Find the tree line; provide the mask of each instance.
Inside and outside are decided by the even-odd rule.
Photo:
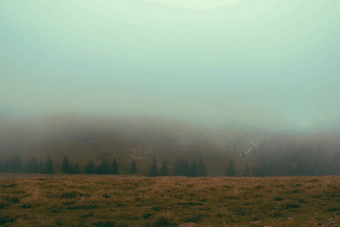
[[[251,177],[274,176],[319,175],[340,175],[340,153],[335,153],[327,160],[324,153],[319,150],[309,150],[308,152],[301,147],[298,152],[294,149],[286,149],[286,152],[274,152],[272,148],[268,153],[262,145],[252,158],[256,161],[244,160],[244,166],[240,167],[240,161],[236,167],[232,158],[226,163],[224,171],[219,175],[234,177]],[[66,155],[62,160],[61,165],[57,170],[50,155],[47,156],[45,160],[38,160],[33,157],[23,161],[18,154],[10,156],[7,160],[0,160],[0,172],[17,173],[37,173],[52,174],[56,172],[61,172],[67,174],[77,174],[81,173],[90,174],[120,174],[119,165],[115,158],[108,160],[104,160],[97,164],[91,159],[81,170],[77,163],[71,163]],[[157,160],[153,158],[148,168],[140,172],[137,165],[136,161],[131,161],[130,166],[128,171],[124,170],[124,174],[134,174],[145,175],[150,177],[163,176],[175,176],[198,177],[207,176],[207,171],[204,162],[200,159],[189,162],[186,160],[178,158],[169,169],[167,159],[164,159],[159,166]]]
[[[159,169],[155,158],[153,158],[152,162],[149,168],[148,176],[150,177],[163,176],[178,176],[197,177],[201,177],[206,176],[206,171],[205,166],[201,159],[199,160],[197,164],[196,165],[196,161],[192,161],[190,165],[189,164],[186,160],[181,159],[177,159],[175,163],[173,174],[169,173],[168,165],[166,160],[163,161],[161,166]]]
[[[153,158],[149,166],[147,176],[151,177],[162,176],[175,176],[198,177],[208,176],[204,162],[200,158],[197,162],[195,161],[189,162],[183,159],[177,158],[171,171],[169,170],[168,163],[165,158],[159,167],[155,158]],[[34,173],[55,174],[55,166],[50,155],[48,155],[45,161],[39,161],[35,158],[29,158],[24,163],[19,155],[12,155],[5,161],[0,161],[0,172],[17,173]],[[70,162],[66,155],[62,160],[60,172],[67,174],[77,174],[81,173],[90,174],[120,174],[119,166],[115,158],[111,160],[104,160],[97,164],[92,160],[89,161],[81,171],[78,164]],[[260,166],[256,167],[254,164],[250,169],[247,163],[244,170],[236,170],[233,160],[230,160],[225,170],[224,175],[233,177],[238,176],[265,176],[265,169]],[[139,172],[136,162],[132,160],[128,174],[138,174]]]
[[[263,140],[252,156],[257,165],[259,174],[263,176],[288,176],[307,175],[311,176],[316,175],[340,175],[340,148],[338,144],[330,141],[323,141],[322,138],[310,138],[306,139],[285,137],[283,136],[279,136]]]
[[[48,155],[45,161],[39,161],[35,158],[34,157],[29,159],[24,163],[22,161],[20,156],[18,155],[14,155],[9,157],[6,161],[0,161],[0,172],[23,173],[21,172],[32,173],[38,173],[53,174],[54,172],[53,162],[50,156]]]
[[[84,173],[89,174],[120,174],[118,164],[115,158],[114,159],[110,161],[108,160],[103,160],[98,166],[96,165],[95,164],[93,160],[90,160],[86,165],[84,169]],[[65,171],[64,173],[66,173]]]
[[[0,161],[0,172],[17,173],[35,173],[54,174],[55,172],[54,164],[50,155],[48,155],[45,161],[39,161],[34,157],[26,160],[24,163],[19,155],[16,154],[11,156],[5,161]],[[153,158],[149,168],[147,176],[151,177],[160,176],[180,176],[195,177],[206,176],[206,171],[204,163],[200,159],[198,162],[194,161],[189,165],[187,161],[182,159],[177,159],[173,172],[170,172],[168,167],[167,160],[163,161],[161,166],[159,167],[155,158]],[[111,160],[104,160],[97,164],[92,160],[88,161],[83,170],[80,169],[78,164],[70,162],[66,155],[62,160],[60,172],[67,174],[77,174],[81,173],[90,174],[120,174],[119,166],[115,158]],[[136,161],[131,161],[129,174],[135,174],[139,172]]]

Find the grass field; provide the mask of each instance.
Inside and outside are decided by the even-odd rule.
[[[194,222],[202,226],[312,226],[320,225],[329,226],[340,226],[340,176],[312,177],[277,177],[255,178],[201,178],[167,177],[151,178],[115,176],[71,176],[57,175],[51,178],[42,175],[32,177],[0,178],[0,225],[19,226],[162,226],[177,226],[182,223]]]

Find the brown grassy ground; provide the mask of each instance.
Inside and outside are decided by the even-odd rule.
[[[27,226],[54,226],[58,225],[69,226],[177,226],[182,223],[194,222],[204,226],[243,226],[312,226],[320,224],[326,226],[340,226],[340,176],[314,177],[279,177],[257,178],[201,178],[167,177],[152,178],[111,176],[60,176],[54,177],[36,176],[38,177],[0,179],[0,225]]]

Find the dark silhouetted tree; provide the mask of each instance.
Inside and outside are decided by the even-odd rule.
[[[169,176],[169,174],[167,162],[165,159],[162,164],[160,170],[160,174],[158,175],[163,176]]]
[[[38,162],[34,156],[33,158],[31,158],[26,161],[25,168],[25,172],[30,173],[38,173],[39,171],[39,166]]]
[[[88,174],[95,174],[97,171],[97,169],[94,162],[92,161],[94,160],[90,160],[85,167],[84,172]]]
[[[235,168],[234,165],[233,160],[230,160],[227,168],[225,172],[225,175],[228,176],[236,176]]]
[[[244,174],[246,177],[251,176],[251,173],[247,162],[245,165],[245,170]]]
[[[40,161],[39,164],[39,171],[40,173],[44,173],[45,167],[45,163],[42,161]]]
[[[151,177],[159,176],[158,175],[158,170],[157,163],[155,158],[153,158],[152,161],[151,166],[150,164],[148,176]]]
[[[45,174],[52,174],[54,173],[53,164],[52,160],[50,155],[48,155],[48,157],[46,159],[44,171]]]
[[[260,177],[265,176],[265,172],[263,166],[259,165],[256,169],[256,174],[254,175]]]
[[[181,172],[180,167],[180,160],[178,157],[175,163],[174,172],[174,176],[180,176]]]
[[[251,171],[251,176],[257,176],[257,169],[255,165],[253,165]]]
[[[114,158],[111,163],[111,170],[110,170],[112,174],[120,174],[120,173],[119,169],[118,164],[115,158]]]
[[[15,155],[10,156],[4,164],[4,172],[7,172],[18,173],[23,171],[21,157],[19,155],[15,154]]]
[[[193,161],[190,166],[190,177],[197,177],[198,175],[196,163],[197,162]]]
[[[61,171],[64,173],[68,174],[73,172],[72,169],[72,168],[70,164],[67,156],[65,156],[62,161],[62,166]]]
[[[201,159],[198,161],[197,172],[197,176],[202,177],[206,176],[206,169],[204,164],[202,160]]]
[[[130,170],[130,174],[133,174],[137,173],[138,169],[137,168],[136,161],[132,161],[131,163]]]
[[[330,173],[334,175],[340,175],[340,152],[337,152],[333,154],[331,162],[329,167],[330,169]]]
[[[190,176],[190,168],[187,162],[187,161],[181,159],[177,159],[176,163],[175,164],[175,170],[174,175],[177,176]]]
[[[110,169],[110,165],[108,160],[103,160],[99,166],[98,169],[98,173],[101,174],[109,174],[111,172]]]

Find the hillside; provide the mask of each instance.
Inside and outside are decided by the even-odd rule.
[[[235,169],[234,173],[227,176],[285,176],[308,175],[340,175],[340,137],[339,130],[319,130],[300,132],[279,132],[229,126],[225,128],[214,129],[201,126],[194,126],[181,122],[162,119],[111,119],[60,117],[61,118],[39,119],[27,121],[14,120],[2,121],[4,127],[0,128],[0,171],[7,172],[5,166],[14,166],[8,160],[14,155],[20,155],[22,166],[31,158],[36,158],[38,162],[44,162],[50,154],[56,173],[61,173],[61,161],[66,155],[73,165],[79,165],[80,172],[84,172],[85,165],[92,159],[97,166],[103,161],[117,159],[121,174],[129,174],[131,162],[135,161],[138,168],[138,175],[147,175],[151,162],[155,158],[159,168],[163,160],[167,161],[170,173],[173,174],[176,163],[179,159],[186,161],[189,165],[194,162],[203,161],[207,171],[207,176],[224,176],[232,161]]]
[[[151,162],[152,158],[156,158],[159,164],[166,159],[171,170],[177,158],[185,159],[189,162],[202,159],[207,166],[208,174],[214,176],[223,175],[228,161],[232,159],[238,160],[240,154],[253,146],[249,141],[259,142],[264,134],[234,128],[217,131],[202,127],[195,127],[182,122],[172,121],[161,119],[122,119],[118,120],[82,118],[70,118],[63,117],[54,119],[40,119],[13,123],[13,121],[3,121],[5,127],[1,129],[0,160],[5,160],[14,154],[19,154],[23,161],[35,156],[38,160],[45,160],[47,155],[51,155],[57,171],[60,169],[61,161],[64,156],[68,156],[71,162],[79,164],[82,169],[90,159],[99,164],[103,160],[116,158],[123,173],[128,173],[131,161],[136,161],[141,174],[145,174]]]

